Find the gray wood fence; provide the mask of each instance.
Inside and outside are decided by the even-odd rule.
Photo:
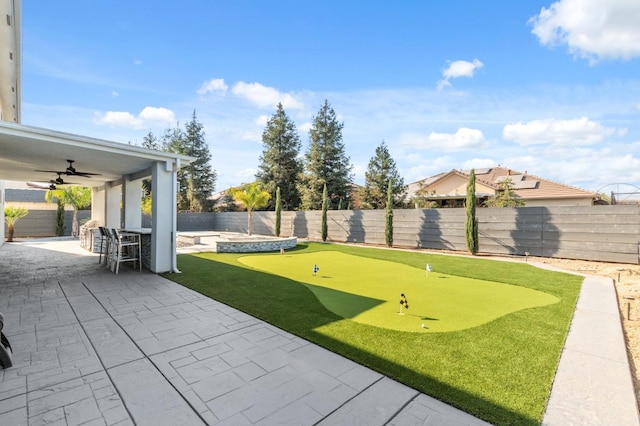
[[[14,227],[14,238],[52,237],[56,236],[56,210],[29,210],[28,215],[17,222]],[[65,235],[71,235],[72,225],[72,221],[73,211],[65,211],[65,217],[64,221],[65,227]],[[79,225],[90,218],[91,214],[90,210],[81,210],[77,212]],[[6,223],[5,225],[5,237],[7,234]]]
[[[612,206],[563,207],[484,208],[476,210],[479,227],[480,251],[489,254],[537,256],[639,264],[640,205],[616,205]],[[465,209],[408,209],[394,211],[394,245],[399,247],[439,249],[466,251],[465,234]],[[328,236],[330,241],[385,245],[384,225],[385,210],[334,210],[328,212]],[[223,213],[178,213],[178,231],[213,231],[247,232],[247,212],[227,212]],[[281,235],[313,240],[321,240],[321,211],[316,211],[282,212]],[[55,235],[55,211],[33,211],[15,225],[15,237],[46,237]],[[275,212],[253,212],[253,230],[255,234],[274,235]],[[68,236],[71,229],[71,212],[66,212],[65,221]],[[80,211],[80,220],[89,218],[89,211]],[[142,226],[150,226],[149,218],[145,218]]]
[[[639,264],[640,220],[640,205],[615,205],[615,206],[498,208],[477,210],[480,250],[483,254],[524,255],[602,261]],[[399,247],[440,249],[466,251],[465,232],[465,209],[412,209],[408,210],[394,210],[394,245]],[[328,212],[328,236],[330,241],[376,244],[385,244],[384,224],[385,212],[381,210],[345,210]],[[282,212],[281,235],[317,240],[321,237],[321,212],[317,211],[302,212]],[[247,216],[245,212],[212,213],[211,229],[219,231],[247,232]],[[253,233],[272,235],[274,230],[275,216],[274,212],[253,212]]]

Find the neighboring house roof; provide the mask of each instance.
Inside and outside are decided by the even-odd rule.
[[[601,198],[598,193],[559,183],[537,176],[498,166],[484,169],[475,169],[476,183],[498,191],[500,182],[509,178],[513,183],[515,194],[524,199],[553,199],[590,198],[594,200]],[[422,188],[428,191],[428,187],[435,187],[438,183],[455,176],[468,179],[470,171],[453,170],[432,176],[408,185],[408,197],[415,196],[417,191]]]

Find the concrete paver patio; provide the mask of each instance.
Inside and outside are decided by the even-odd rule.
[[[203,424],[218,425],[337,424],[396,425],[425,424],[480,425],[486,423],[331,352],[154,274],[136,272],[126,267],[118,276],[98,265],[97,256],[79,249],[77,241],[37,242],[6,244],[0,248],[0,310],[5,316],[5,330],[14,349],[14,367],[0,371],[0,425],[124,425]]]
[[[333,353],[154,274],[124,268],[118,276],[98,265],[97,256],[82,250],[76,241],[48,240],[3,245],[0,249],[0,310],[5,316],[5,329],[14,349],[14,367],[0,371],[0,425],[173,425],[177,424],[246,425],[312,424],[333,425],[479,425],[487,423]],[[603,277],[587,277],[584,283],[542,424],[549,425],[615,424],[640,425],[613,285]]]

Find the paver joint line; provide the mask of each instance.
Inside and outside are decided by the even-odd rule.
[[[103,361],[94,344],[89,337],[84,325],[80,320],[60,282],[57,283],[78,322],[88,340],[96,355],[103,369],[123,404],[126,411],[130,419],[135,422],[128,406],[126,402],[120,393],[119,389],[115,385],[110,374]],[[87,287],[82,283],[85,288]]]
[[[387,422],[385,422],[385,426],[392,422],[403,410],[413,402],[421,395],[420,393],[416,393],[416,395],[411,398],[404,404],[391,416]]]
[[[107,314],[129,339],[140,351],[145,359],[149,361],[153,366],[161,375],[164,379],[176,392],[198,417],[202,420],[204,424],[208,424],[206,421],[198,411],[184,395],[175,386],[165,375],[161,370],[140,347],[137,343],[118,322],[95,295],[88,287],[84,281],[82,284]],[[114,382],[114,387],[123,401],[132,421],[134,418],[128,408],[117,387]],[[125,363],[119,365],[129,364],[140,360],[133,360]],[[109,371],[103,365],[108,375]],[[110,375],[109,378],[113,381]]]
[[[312,426],[317,426],[328,418],[333,414],[342,408],[347,405],[360,395],[373,386],[385,378],[385,376],[382,376],[376,380],[369,385],[364,388],[360,391],[356,393],[351,397],[346,400],[340,405],[319,420]]]

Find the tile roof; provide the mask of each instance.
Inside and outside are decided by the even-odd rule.
[[[480,169],[475,169],[476,181],[495,189],[499,189],[499,183],[503,180],[508,178],[513,182],[515,191],[518,196],[524,199],[581,198],[600,198],[599,194],[594,192],[563,184],[537,176],[507,168],[500,166],[496,167]],[[427,187],[436,183],[453,175],[457,175],[468,178],[470,170],[451,170],[421,180],[408,185],[408,193],[411,197],[422,186]]]

